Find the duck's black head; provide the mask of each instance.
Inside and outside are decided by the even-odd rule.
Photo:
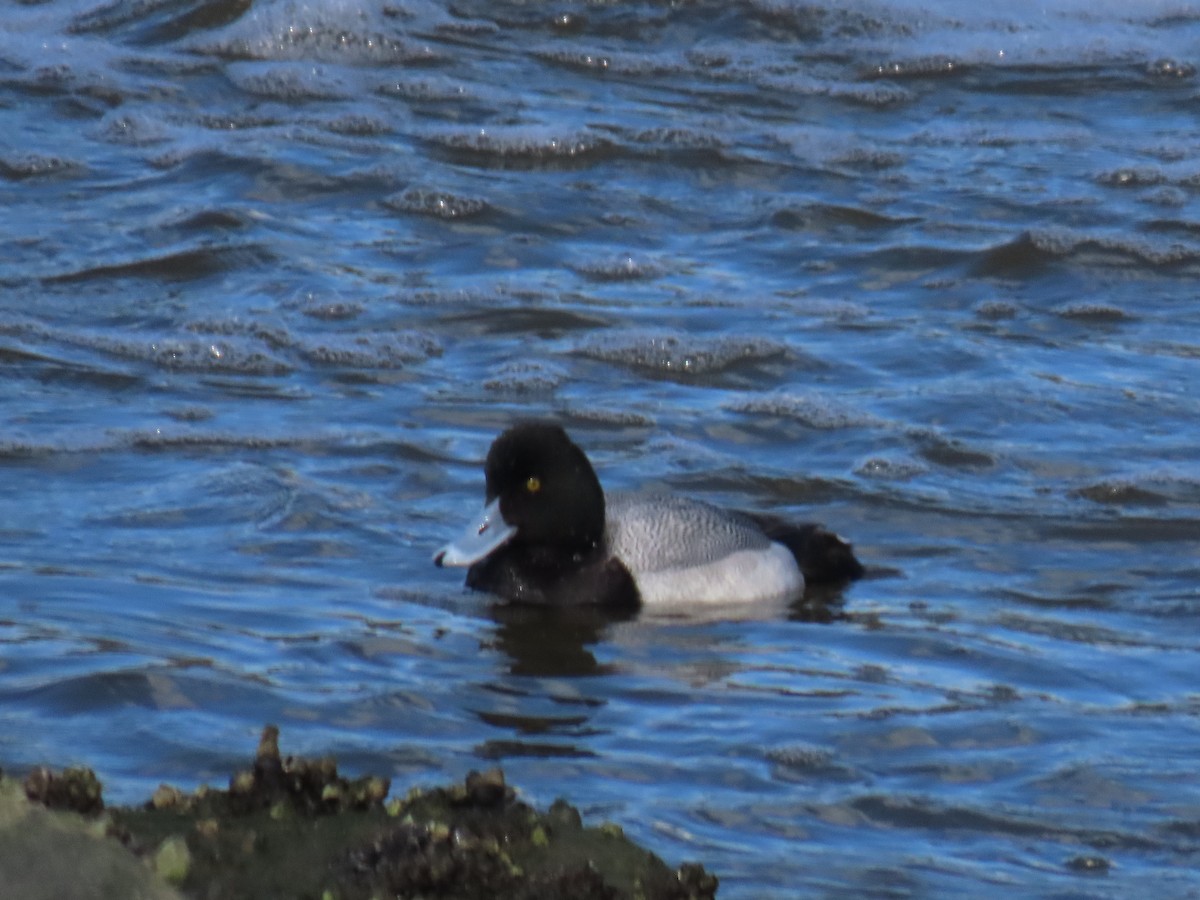
[[[627,568],[618,560],[609,558],[604,543],[606,516],[604,493],[589,460],[558,425],[540,422],[523,422],[508,429],[493,442],[485,462],[486,502],[483,511],[461,535],[434,554],[435,565],[468,567],[466,585],[518,602],[555,605],[599,604],[634,609],[640,601],[636,585]]]
[[[605,527],[605,504],[603,491],[595,472],[585,454],[557,424],[542,422],[522,422],[508,429],[493,442],[485,463],[486,499],[488,505],[498,499],[501,518],[517,532],[512,541],[534,546],[561,547],[579,551],[591,549],[602,541]]]

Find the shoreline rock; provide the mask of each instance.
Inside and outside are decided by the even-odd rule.
[[[463,783],[410,791],[406,797],[388,799],[389,780],[375,776],[341,777],[333,760],[281,756],[275,726],[266,727],[252,766],[231,776],[228,790],[202,787],[189,794],[163,784],[143,806],[104,808],[100,783],[89,769],[70,769],[58,774],[42,766],[30,772],[22,785],[0,776],[0,876],[27,898],[163,898],[366,900],[376,897],[547,900],[708,900],[715,897],[719,880],[698,864],[685,864],[673,870],[655,855],[633,844],[616,825],[585,826],[578,811],[562,798],[542,812],[519,800],[499,768],[469,774]]]

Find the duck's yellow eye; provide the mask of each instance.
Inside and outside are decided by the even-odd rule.
[[[536,476],[531,476],[527,479],[526,488],[529,493],[534,494],[541,490],[541,480]]]

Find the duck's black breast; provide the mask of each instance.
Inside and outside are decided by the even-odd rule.
[[[588,554],[565,554],[556,548],[517,545],[507,547],[472,565],[467,572],[466,583],[469,588],[493,593],[513,602],[552,606],[599,605],[617,609],[636,609],[641,601],[635,581],[626,566],[599,548]]]

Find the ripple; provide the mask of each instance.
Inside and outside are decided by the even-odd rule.
[[[495,739],[484,742],[475,748],[475,754],[481,758],[491,760],[510,759],[516,757],[526,757],[552,759],[586,759],[598,756],[595,752],[573,744]]]
[[[154,4],[113,2],[104,4],[75,17],[70,30],[75,33],[97,33],[110,32],[123,33],[138,43],[165,43],[179,39],[193,33],[227,25],[237,20],[245,11],[245,5],[239,0],[209,0],[196,4],[186,4],[178,14],[173,14],[173,7]]]
[[[1056,314],[1065,319],[1096,323],[1111,323],[1129,321],[1135,318],[1124,310],[1112,305],[1098,302],[1073,302],[1059,307],[1055,310]]]
[[[970,72],[971,67],[963,60],[941,55],[927,56],[893,60],[873,66],[863,73],[866,78],[902,79],[959,76]]]
[[[1171,81],[1192,79],[1196,73],[1195,65],[1170,58],[1159,58],[1146,65],[1146,73],[1151,77]]]
[[[721,133],[721,125],[687,127],[679,125],[666,125],[647,127],[634,127],[614,121],[604,123],[604,132],[619,139],[621,151],[640,158],[654,160],[679,166],[715,166],[752,162],[757,158],[753,152],[747,152]]]
[[[401,80],[388,82],[377,87],[379,95],[416,102],[443,103],[477,99],[476,94],[471,91],[462,83],[445,77],[430,76],[407,78]]]
[[[634,53],[553,47],[548,49],[534,51],[533,56],[550,64],[575,71],[603,75],[619,75],[634,78],[671,76],[691,69],[686,61],[672,54]]]
[[[975,314],[981,318],[995,321],[1015,318],[1020,308],[1010,301],[993,299],[981,302],[974,309]]]
[[[74,335],[71,342],[124,358],[147,362],[167,370],[217,372],[233,374],[278,376],[290,373],[293,368],[288,362],[266,351],[259,342],[234,336],[220,338],[168,336],[142,339],[96,335]]]
[[[15,697],[27,701],[33,701],[64,714],[107,708],[123,708],[129,706],[140,706],[153,709],[190,708],[194,706],[178,691],[169,671],[123,671],[101,672],[63,679],[33,688]]]
[[[905,481],[927,473],[929,468],[914,459],[904,457],[872,456],[862,461],[855,467],[854,472],[861,477],[875,479],[883,481]]]
[[[874,83],[837,85],[828,90],[831,97],[878,109],[885,109],[908,103],[915,99],[914,94],[902,87],[884,82],[872,82]]]
[[[826,230],[832,228],[845,227],[870,231],[890,229],[918,221],[910,217],[891,217],[861,207],[814,203],[801,206],[788,206],[773,212],[769,220],[773,226],[788,230]]]
[[[316,365],[355,369],[396,369],[442,354],[441,343],[425,332],[409,331],[394,334],[376,335],[334,335],[302,340],[299,348],[304,357]]]
[[[1069,250],[1069,244],[1065,242],[1049,243],[1045,240],[1036,240],[1031,232],[1024,232],[1016,238],[988,249],[981,253],[974,266],[974,273],[981,276],[1002,277],[1018,277],[1031,274],[1057,256],[1065,255]]]
[[[432,132],[427,137],[429,141],[466,163],[486,166],[568,164],[592,164],[612,155],[615,147],[611,140],[586,131],[570,131],[562,132],[541,127],[525,126],[501,126],[465,131]]]
[[[1130,635],[1116,629],[1081,622],[1047,618],[1036,618],[1030,615],[1013,612],[1005,612],[996,617],[996,625],[1018,633],[1046,637],[1061,641],[1091,646],[1134,647],[1146,648],[1147,643],[1143,635]],[[1168,649],[1170,645],[1163,645],[1161,649]]]
[[[117,263],[98,265],[47,277],[46,283],[67,283],[97,279],[122,278],[142,278],[170,282],[193,281],[238,268],[253,268],[273,262],[274,254],[262,246],[249,244],[229,244],[186,249]]]
[[[63,452],[74,452],[82,448],[71,448],[55,443],[22,439],[18,437],[0,436],[0,460],[16,461],[48,458]]]
[[[300,442],[290,438],[217,432],[165,431],[161,430],[135,431],[126,435],[129,445],[140,450],[158,451],[206,449],[211,450],[223,450],[238,449],[259,451],[294,446]]]
[[[245,464],[236,464],[215,472],[197,472],[158,487],[156,491],[134,493],[126,501],[89,518],[93,526],[126,529],[186,529],[204,523],[226,528],[236,523],[260,524],[270,521],[295,502],[295,485],[269,468]],[[237,435],[180,430],[175,432],[134,432],[128,436],[132,445],[144,450],[163,450],[179,448],[263,449],[285,445],[284,439],[258,435]]]
[[[493,209],[485,199],[460,195],[445,191],[417,188],[410,188],[402,192],[384,199],[383,204],[389,208],[399,212],[414,213],[444,220],[454,220],[481,217]]]
[[[661,276],[664,270],[660,265],[650,261],[636,259],[632,256],[622,256],[614,259],[591,260],[573,264],[571,269],[586,279],[597,282],[617,282],[651,280]]]
[[[313,59],[329,62],[361,64],[432,65],[445,59],[431,45],[389,33],[386,16],[363,4],[303,4],[279,3],[254,6],[252,11],[213,35],[199,36],[190,43],[193,49],[232,59],[284,60]]]
[[[633,130],[619,130],[623,137],[644,152],[650,152],[658,156],[668,157],[677,163],[725,159],[730,147],[729,141],[714,128],[709,130],[672,125]]]
[[[1119,238],[1073,235],[1068,232],[1034,232],[1031,237],[1035,243],[1057,255],[1069,255],[1085,263],[1089,261],[1089,255],[1101,262],[1110,261],[1121,266],[1130,261],[1143,263],[1153,266],[1171,266],[1193,261],[1200,257],[1200,248],[1177,242],[1173,243],[1145,240],[1132,236]]]
[[[1092,502],[1116,506],[1163,506],[1169,502],[1169,498],[1163,494],[1150,490],[1135,483],[1122,481],[1103,481],[1075,490],[1075,495]]]
[[[606,72],[610,66],[610,55],[579,50],[556,49],[536,50],[533,55],[537,58],[549,63],[578,71],[593,72]]]
[[[567,380],[567,374],[562,368],[540,361],[528,360],[508,362],[495,369],[483,383],[484,389],[496,393],[523,394],[552,392]]]
[[[955,439],[947,438],[936,432],[922,429],[912,429],[908,437],[916,443],[919,455],[927,461],[939,466],[957,469],[987,469],[996,466],[996,458],[985,451],[975,449]]]
[[[328,119],[323,122],[323,127],[336,134],[351,136],[369,137],[392,133],[395,129],[394,124],[383,118],[356,112],[348,112]]]
[[[652,371],[658,374],[679,379],[721,373],[740,366],[784,359],[791,353],[785,344],[763,338],[744,338],[726,337],[711,339],[670,335],[648,335],[633,333],[609,333],[589,338],[578,345],[573,352],[584,357]]]
[[[587,405],[570,405],[563,410],[563,418],[568,423],[578,423],[590,426],[598,426],[608,430],[617,429],[643,429],[652,427],[655,423],[652,417],[626,408],[609,409],[591,404]]]
[[[1161,849],[1160,842],[1131,833],[1089,828],[1075,828],[1046,821],[1005,814],[1001,812],[944,804],[922,798],[864,796],[853,801],[849,806],[879,826],[942,831],[969,831],[994,834],[1007,834],[1019,837],[1064,840],[1070,843],[1081,843],[1098,848]]]
[[[305,316],[322,321],[345,321],[357,318],[364,312],[364,306],[359,302],[340,300],[323,300],[310,297],[308,302],[301,307],[301,311]]]
[[[485,300],[481,297],[465,297],[455,306],[465,306],[468,310],[445,316],[445,322],[470,324],[475,331],[487,334],[508,334],[525,335],[532,334],[548,337],[558,336],[573,331],[591,331],[608,326],[609,320],[592,314],[580,312],[567,308],[546,307],[533,305],[512,306],[512,298],[497,297]]]
[[[185,210],[178,217],[169,221],[165,227],[184,234],[193,232],[208,233],[215,231],[236,231],[248,228],[252,223],[252,217],[245,211],[237,209],[207,208],[194,211]]]
[[[85,164],[64,157],[32,153],[0,156],[0,178],[16,181],[21,181],[38,178],[77,177],[88,171]]]
[[[790,419],[813,429],[832,430],[878,424],[878,420],[871,416],[849,408],[845,404],[826,396],[815,394],[800,394],[788,392],[776,392],[769,394],[739,399],[726,404],[726,408],[743,413]]]
[[[765,755],[767,760],[772,766],[772,775],[776,780],[792,783],[818,783],[822,784],[859,781],[865,780],[864,774],[838,760],[835,752],[822,747],[800,744],[770,749]]]
[[[1145,187],[1154,186],[1164,183],[1167,179],[1163,172],[1155,168],[1145,167],[1143,168],[1122,168],[1102,173],[1096,177],[1098,183],[1106,186],[1121,187]]]
[[[288,363],[266,351],[258,337],[247,337],[246,333],[254,333],[253,326],[226,329],[220,336],[206,334],[194,337],[176,334],[148,336],[115,335],[93,331],[70,331],[25,320],[10,320],[0,324],[0,332],[29,338],[59,342],[137,361],[148,362],[167,369],[266,375],[288,374],[292,368]],[[106,373],[88,367],[87,377],[125,381],[132,377],[123,373]],[[208,330],[195,323],[189,330]]]
[[[1081,265],[1100,265],[1112,267],[1127,267],[1131,263],[1154,267],[1173,267],[1200,261],[1200,247],[1180,242],[1155,241],[1133,236],[1120,237],[1098,236],[1066,229],[1046,229],[1026,232],[1015,239],[984,251],[975,263],[974,270],[979,275],[1012,277],[1027,276],[1050,261],[1069,260]]]
[[[163,122],[150,116],[122,110],[107,114],[94,133],[102,139],[110,142],[132,146],[147,146],[163,142],[171,136],[171,131]]]
[[[898,168],[904,164],[906,157],[896,152],[870,148],[856,148],[841,152],[831,158],[830,162],[836,165],[868,171],[881,171]]]
[[[1066,861],[1065,865],[1068,869],[1089,874],[1108,874],[1112,864],[1106,859],[1098,856],[1091,856],[1077,855]]]
[[[240,66],[230,66],[227,70],[228,77],[240,88],[246,92],[268,98],[290,103],[313,100],[328,100],[351,96],[352,88],[328,70],[304,64],[279,63],[265,66],[261,64],[247,64]]]
[[[277,350],[293,347],[295,342],[290,333],[282,326],[254,319],[230,318],[214,318],[192,320],[184,325],[186,331],[204,335],[236,335],[252,337]]]

